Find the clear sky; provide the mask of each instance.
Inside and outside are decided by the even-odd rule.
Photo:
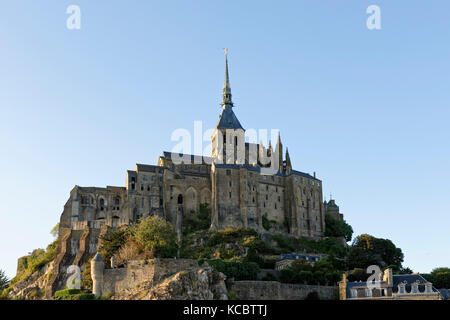
[[[205,129],[213,127],[218,119],[224,74],[223,47],[229,47],[230,78],[236,115],[245,128],[280,129],[283,142],[288,147],[295,170],[316,173],[323,181],[324,195],[332,194],[356,234],[367,233],[392,240],[405,254],[404,265],[425,273],[435,267],[450,266],[450,171],[449,129],[450,67],[450,5],[448,1],[323,0],[319,1],[166,1],[10,0],[0,2],[0,268],[14,277],[17,258],[52,241],[49,231],[57,223],[73,185],[89,186],[124,185],[126,170],[135,168],[135,163],[155,164],[162,151],[172,149],[171,133],[179,127],[192,131],[194,120],[202,120]],[[81,7],[81,30],[66,29],[66,9],[71,3]],[[368,30],[366,8],[374,3],[381,8],[381,30]]]

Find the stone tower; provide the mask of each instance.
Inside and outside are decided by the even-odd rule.
[[[225,81],[223,89],[222,102],[222,111],[212,137],[212,157],[217,163],[236,164],[245,164],[245,129],[242,127],[233,110],[234,105],[233,104],[230,84],[229,79],[228,65],[227,50],[225,50],[226,63],[225,64]],[[242,155],[239,159],[238,155]]]
[[[91,261],[91,275],[93,283],[93,294],[97,296],[98,297],[102,296],[103,281],[104,263],[102,258],[98,252],[93,258]]]

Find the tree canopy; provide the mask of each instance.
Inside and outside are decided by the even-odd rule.
[[[391,240],[385,239],[377,238],[368,234],[363,234],[355,238],[349,251],[348,258],[348,266],[350,269],[355,268],[361,268],[365,269],[371,265],[377,265],[381,268],[391,267],[395,271],[399,271],[402,267],[404,256],[401,249],[396,247]]]
[[[344,237],[347,242],[352,240],[353,231],[352,227],[348,224],[347,224],[345,220],[338,220],[334,218],[331,215],[327,214],[325,216],[325,236],[334,237]]]

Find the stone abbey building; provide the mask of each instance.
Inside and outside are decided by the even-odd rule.
[[[228,73],[228,62],[226,58],[225,83],[223,90],[222,112],[212,137],[212,157],[206,157],[165,152],[159,157],[157,165],[137,164],[135,170],[128,170],[126,176],[126,183],[124,187],[108,186],[104,188],[74,186],[60,219],[60,245],[61,251],[57,258],[57,268],[73,264],[80,265],[97,252],[99,235],[109,227],[115,227],[131,223],[142,217],[158,215],[170,221],[180,230],[183,220],[197,212],[201,203],[208,203],[211,210],[211,228],[222,229],[229,227],[252,228],[262,233],[281,233],[318,239],[324,236],[325,220],[324,204],[322,200],[322,182],[313,175],[294,170],[287,150],[284,152],[280,136],[273,150],[271,144],[266,149],[262,144],[246,143],[244,137],[245,131],[234,113]],[[62,284],[55,274],[52,284],[55,288]]]

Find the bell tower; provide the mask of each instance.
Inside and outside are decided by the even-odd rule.
[[[222,111],[212,137],[212,157],[216,163],[241,164],[245,163],[245,131],[236,116],[233,110],[234,106],[232,100],[231,88],[229,79],[228,62],[228,50],[225,48],[225,80],[222,97]]]

